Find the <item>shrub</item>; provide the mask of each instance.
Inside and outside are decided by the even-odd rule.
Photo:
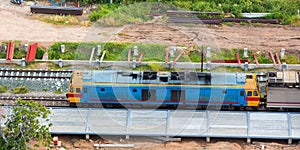
[[[14,59],[18,59],[25,58],[26,57],[26,53],[25,50],[20,50],[19,48],[15,48],[14,53],[13,59],[14,57]]]
[[[98,10],[93,11],[89,14],[88,18],[89,16],[90,21],[94,22],[101,18],[102,18],[108,14],[109,13],[117,9],[120,5],[116,4],[106,4],[102,5],[98,5]]]
[[[4,52],[0,52],[0,57],[1,59],[5,59],[6,57],[6,53]]]
[[[17,88],[12,89],[12,93],[17,94],[24,94],[29,92],[29,89],[25,86],[18,86],[20,87],[15,87]]]
[[[36,59],[42,59],[44,54],[46,50],[45,49],[41,47],[37,47],[36,55]]]
[[[284,60],[286,60],[284,61],[288,64],[299,64],[300,62],[299,56],[298,58],[296,55],[286,55]]]

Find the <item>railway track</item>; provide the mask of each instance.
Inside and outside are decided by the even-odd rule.
[[[0,99],[1,105],[5,106],[9,106],[14,105],[16,100],[19,99],[26,100],[24,101],[29,101],[31,100],[38,103],[42,104],[43,106],[50,107],[68,107],[69,105],[68,99],[66,97],[60,96],[0,96]]]
[[[0,78],[6,78],[23,79],[70,79],[72,74],[72,71],[68,70],[30,70],[11,69],[6,69],[0,68]]]
[[[207,12],[187,11],[167,11],[167,16],[169,17],[168,22],[171,23],[188,23],[207,24],[220,24],[223,22],[234,22],[238,23],[242,22],[255,23],[262,23],[277,24],[280,22],[276,19],[272,19],[252,18],[221,18],[221,13],[217,12]],[[212,17],[210,18],[201,18],[201,15],[210,16]]]
[[[26,100],[32,100],[41,104],[48,107],[60,107],[69,106],[68,100],[65,95],[59,94],[54,94],[52,91],[60,90],[65,93],[67,88],[72,75],[72,71],[68,70],[39,70],[33,69],[35,70],[16,69],[4,68],[0,68],[0,85],[8,87],[8,89],[12,89],[19,86],[24,86],[28,87],[31,92],[25,94],[21,94],[1,93],[0,96],[0,105],[14,105],[15,100],[19,99]],[[44,93],[40,90],[50,91]]]

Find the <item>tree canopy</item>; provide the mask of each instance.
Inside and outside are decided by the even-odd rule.
[[[29,143],[33,140],[38,142],[36,143],[41,143],[45,146],[49,146],[51,139],[51,135],[49,131],[51,124],[46,123],[42,124],[41,120],[49,121],[48,116],[50,113],[50,111],[40,104],[32,101],[17,100],[14,106],[12,106],[11,113],[2,116],[7,120],[4,124],[6,126],[0,130],[1,137],[0,138],[0,145],[1,145],[0,149],[6,150],[15,150],[36,149],[40,144],[33,144]]]

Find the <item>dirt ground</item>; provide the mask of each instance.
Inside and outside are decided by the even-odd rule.
[[[59,41],[77,42],[90,41],[94,41],[103,42],[107,41],[128,42],[155,43],[165,44],[171,46],[177,45],[192,48],[199,46],[210,46],[214,48],[223,48],[227,49],[234,48],[242,48],[246,47],[250,49],[259,50],[279,50],[283,47],[288,51],[300,52],[300,27],[296,27],[277,25],[264,25],[260,24],[244,25],[235,24],[231,26],[223,25],[211,25],[207,26],[201,25],[193,25],[171,24],[164,23],[162,19],[158,17],[151,21],[142,24],[128,25],[121,27],[102,27],[98,25],[94,25],[90,27],[76,26],[60,26],[48,24],[31,18],[28,6],[19,6],[10,4],[8,0],[0,0],[0,34],[1,32],[0,41],[14,40],[18,40],[26,42],[37,42],[41,45],[47,47],[53,43]],[[180,142],[169,142],[165,143],[160,140],[155,139],[146,142],[143,138],[133,138],[128,141],[119,139],[119,143],[134,143],[136,149],[205,149],[209,150],[220,149],[226,149],[236,150],[247,149],[251,150],[258,149],[274,150],[281,149],[287,150],[300,149],[299,144],[287,145],[287,141],[279,141],[255,142],[252,144],[246,144],[245,139],[212,139],[210,143],[206,143],[205,139],[185,138]],[[99,137],[93,137],[92,140],[83,140],[84,138],[80,136],[59,136],[62,141],[63,146],[68,149],[94,149],[93,145],[96,143],[116,143],[110,140],[99,139]]]
[[[201,25],[193,25],[173,24],[165,23],[162,19],[158,17],[153,20],[143,24],[128,25],[121,27],[102,27],[96,24],[90,27],[78,26],[61,26],[48,24],[37,20],[33,20],[30,14],[29,6],[15,6],[4,0],[0,0],[0,17],[1,21],[0,28],[0,41],[7,40],[19,40],[27,42],[39,42],[39,44],[47,46],[54,42],[59,41],[79,42],[80,41],[99,41],[104,42],[108,41],[129,42],[158,43],[166,44],[172,46],[176,46],[177,45],[189,47],[202,46],[210,46],[216,48],[223,48],[227,49],[234,48],[246,48],[256,50],[279,50],[284,47],[287,51],[300,51],[300,27],[296,27],[277,25],[269,25],[257,24],[243,25],[235,24],[231,26],[225,25],[211,25],[207,26]],[[83,18],[87,18],[86,13]]]
[[[154,137],[130,137],[129,140],[125,140],[125,137],[119,136],[108,137],[108,136],[103,137],[95,136],[91,136],[89,140],[85,140],[83,136],[73,136],[75,135],[59,136],[58,134],[58,139],[62,141],[62,147],[54,147],[51,149],[58,149],[63,148],[73,150],[89,150],[96,149],[93,144],[133,144],[134,147],[128,148],[99,148],[102,149],[121,150],[132,149],[155,150],[164,150],[175,149],[182,150],[180,149],[189,150],[234,150],[294,150],[300,148],[300,144],[294,141],[294,144],[288,145],[286,144],[286,140],[282,141],[278,141],[254,140],[251,144],[247,144],[245,139],[214,139],[212,138],[210,143],[206,142],[204,138],[182,138],[181,141],[173,142],[164,142],[162,138]]]

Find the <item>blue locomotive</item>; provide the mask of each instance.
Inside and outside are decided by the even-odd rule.
[[[195,106],[199,107],[218,106],[231,108],[240,107],[254,106],[256,107],[260,105],[260,92],[256,80],[256,74],[211,72],[165,72],[143,71],[128,71],[106,70],[94,70],[92,71],[74,71],[67,96],[71,105],[88,104],[100,104],[104,106],[125,105],[162,106]]]

